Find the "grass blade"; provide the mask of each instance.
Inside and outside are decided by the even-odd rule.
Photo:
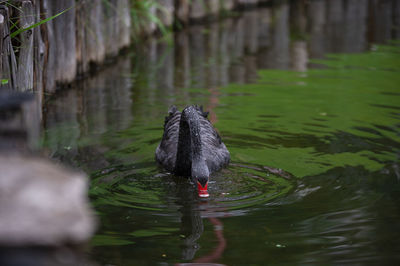
[[[11,38],[17,37],[16,36],[23,32],[36,27],[49,21],[65,13],[74,7],[74,6],[69,7],[71,8],[66,9],[55,15],[40,21],[30,26],[25,28],[21,28],[10,34]]]

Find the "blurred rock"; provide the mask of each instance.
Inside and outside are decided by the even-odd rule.
[[[17,246],[40,245],[49,246],[60,245],[69,243],[74,244],[85,242],[92,236],[95,228],[95,220],[89,205],[87,197],[87,179],[85,175],[62,167],[44,159],[18,155],[10,156],[0,154],[0,242],[0,246]]]
[[[93,234],[95,227],[95,219],[89,206],[87,194],[88,187],[86,175],[62,167],[47,159],[32,156],[33,148],[39,139],[40,116],[36,98],[31,93],[21,93],[2,90],[0,94],[0,212],[0,247],[23,246],[60,246],[64,244],[77,244],[87,241]]]

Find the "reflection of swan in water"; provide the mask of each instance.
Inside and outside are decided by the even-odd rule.
[[[193,192],[184,184],[179,184],[178,189],[178,200],[177,204],[181,205],[180,211],[182,215],[181,222],[181,231],[180,235],[183,237],[182,244],[182,259],[185,261],[192,261],[195,263],[208,263],[216,261],[221,257],[226,245],[226,241],[223,235],[223,223],[217,218],[213,216],[217,215],[220,216],[220,213],[216,214],[207,210],[208,202],[198,202]],[[201,248],[197,242],[203,233],[204,231],[203,219],[202,214],[214,225],[214,231],[218,244],[209,254],[202,257],[194,259],[196,252]],[[185,265],[191,263],[176,264],[179,265]]]
[[[177,199],[176,204],[180,206],[179,212],[181,213],[181,228],[180,235],[182,238],[182,260],[189,261],[193,259],[198,249],[200,248],[197,242],[201,236],[204,230],[203,222],[200,213],[198,206],[198,202],[192,186],[187,182],[182,182],[177,177],[176,186],[176,195]]]
[[[186,176],[191,176],[197,182],[199,191],[199,196],[204,197],[208,197],[207,188],[208,180],[210,173],[217,171],[224,166],[228,164],[230,157],[229,153],[219,135],[215,130],[207,118],[208,113],[203,112],[202,108],[195,106],[188,106],[180,113],[174,105],[169,110],[169,116],[165,117],[164,132],[162,140],[156,150],[156,159],[163,167],[177,175]]]
[[[194,210],[188,206],[184,206],[181,210],[183,214],[181,220],[182,221],[181,228],[181,235],[185,238],[183,239],[182,254],[182,259],[187,260],[191,260],[194,258],[195,254],[200,247],[197,242],[201,236],[204,230],[204,227],[202,219],[198,210]]]
[[[182,260],[193,260],[194,263],[210,263],[214,262],[219,259],[222,255],[225,249],[226,245],[226,241],[223,234],[223,224],[221,220],[215,217],[210,217],[206,218],[215,226],[213,227],[217,242],[217,246],[208,254],[202,257],[194,259],[195,254],[200,247],[197,243],[197,241],[201,236],[204,230],[203,222],[199,210],[192,210],[190,213],[190,217],[183,215],[182,220],[182,233],[186,235],[183,241]]]

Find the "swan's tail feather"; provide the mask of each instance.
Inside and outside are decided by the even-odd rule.
[[[164,130],[167,124],[174,116],[178,111],[177,107],[174,105],[172,105],[168,110],[168,116],[165,117],[164,124]]]
[[[199,108],[196,104],[196,108],[199,112],[200,110],[201,115],[205,118],[209,118],[208,117],[209,112],[207,112],[203,111],[203,107],[202,104]]]
[[[168,112],[169,115],[173,115],[176,111],[177,113],[177,107],[174,105],[173,105],[169,107]]]

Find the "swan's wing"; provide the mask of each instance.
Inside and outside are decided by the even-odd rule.
[[[213,127],[207,118],[203,115],[201,119],[201,135],[203,156],[205,157],[207,165],[211,173],[212,172],[217,171],[221,168],[229,163],[230,158],[230,154],[218,133]]]
[[[156,150],[156,159],[163,167],[169,171],[173,171],[175,167],[176,156],[178,139],[179,135],[179,125],[181,113],[177,111],[176,107],[174,106],[169,109],[169,115],[165,119],[164,127],[164,131],[162,139],[159,145]]]

